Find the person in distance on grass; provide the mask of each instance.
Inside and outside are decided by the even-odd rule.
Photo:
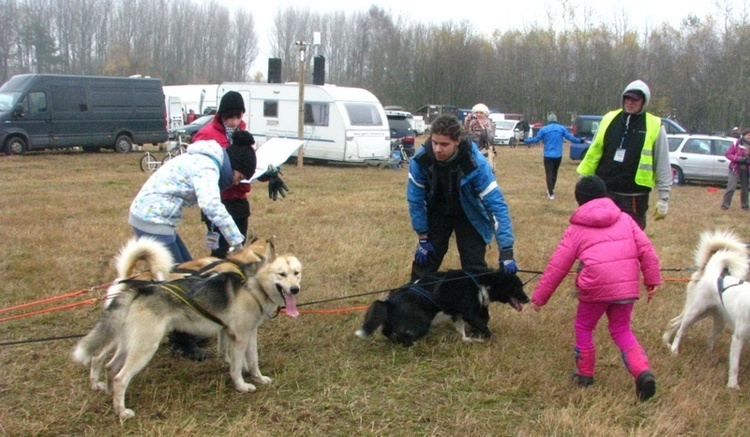
[[[667,214],[672,180],[667,137],[660,118],[646,111],[651,97],[650,89],[642,80],[636,80],[628,85],[622,93],[622,108],[610,112],[603,116],[596,134],[584,158],[576,170],[583,176],[595,174],[603,179],[609,191],[609,195],[621,210],[631,215],[643,230],[646,226],[646,215],[649,205],[649,195],[655,185],[659,195],[654,212],[654,220],[662,220]]]
[[[246,124],[242,119],[245,112],[244,100],[241,94],[235,91],[229,91],[222,96],[215,118],[195,134],[192,141],[213,140],[226,149],[232,144],[232,134],[237,131],[246,131]],[[243,237],[247,237],[248,223],[251,213],[250,206],[247,196],[251,189],[251,183],[240,183],[229,186],[221,192],[221,200],[240,231]],[[218,233],[216,225],[203,214],[202,219],[206,224],[207,230],[207,245],[211,250],[211,256],[225,258],[230,247],[229,243],[222,233]],[[279,197],[284,197],[288,189],[279,176],[280,172],[278,168],[270,168],[259,180],[268,181],[269,197],[274,201]],[[254,166],[251,172],[246,175],[246,179],[252,177],[255,170]],[[252,144],[256,144],[251,135]]]
[[[575,188],[575,196],[579,206],[570,218],[570,223],[543,273],[531,299],[534,310],[538,312],[548,301],[578,258],[582,261],[583,267],[576,279],[576,287],[579,291],[577,311],[575,321],[575,359],[577,369],[573,376],[579,386],[593,385],[596,357],[593,332],[600,318],[606,313],[611,337],[622,353],[622,357],[627,369],[635,378],[636,394],[640,400],[650,399],[655,393],[655,379],[650,369],[647,356],[631,330],[631,317],[635,301],[639,296],[641,271],[648,291],[648,302],[652,299],[661,281],[659,259],[648,237],[628,214],[621,211],[607,195],[607,189],[602,179],[597,176],[587,176],[580,179]]]
[[[464,131],[470,135],[472,140],[478,147],[481,153],[490,161],[494,168],[494,150],[490,150],[494,132],[493,124],[489,117],[489,109],[484,103],[478,103],[472,108],[472,112],[467,115],[464,124]]]
[[[470,138],[462,138],[462,127],[457,117],[445,114],[438,117],[431,125],[431,136],[417,152],[410,163],[407,187],[407,198],[412,226],[418,237],[418,244],[412,267],[412,280],[437,271],[447,251],[451,235],[455,232],[462,269],[470,272],[486,269],[485,252],[494,235],[500,251],[499,263],[506,273],[516,273],[518,269],[513,254],[514,239],[508,207],[490,166]]]
[[[130,206],[129,223],[138,237],[149,236],[163,243],[170,251],[176,263],[182,263],[192,259],[189,250],[175,230],[182,218],[182,207],[198,204],[204,214],[232,246],[233,250],[241,250],[244,237],[221,201],[220,191],[251,176],[256,166],[255,153],[251,145],[252,136],[246,132],[235,133],[234,144],[224,149],[215,141],[197,141],[189,146],[186,153],[167,161],[146,181]],[[198,347],[198,338],[187,333],[173,332],[169,337],[173,350],[190,359],[199,361],[209,357],[210,353]]]
[[[738,181],[740,185],[740,198],[742,210],[749,210],[748,197],[748,187],[750,155],[750,129],[745,129],[736,143],[731,146],[727,151],[725,157],[730,160],[728,172],[728,179],[727,188],[723,198],[721,209],[726,211],[730,206]]]
[[[583,143],[585,140],[572,136],[566,128],[557,122],[557,118],[554,113],[550,113],[547,118],[548,124],[539,130],[535,136],[524,140],[525,144],[532,144],[540,141],[544,141],[543,160],[546,178],[547,194],[549,200],[554,200],[554,190],[563,153],[563,137],[574,143]]]

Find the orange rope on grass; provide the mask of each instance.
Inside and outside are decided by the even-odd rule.
[[[99,298],[94,298],[86,300],[77,302],[69,304],[45,309],[27,313],[20,314],[3,318],[0,319],[0,323],[7,321],[48,313],[76,307],[86,305],[97,303],[102,299]]]
[[[89,291],[89,289],[81,289],[81,290],[47,298],[35,301],[17,305],[10,307],[4,308],[0,308],[0,313],[26,308],[32,306],[60,300],[65,298],[77,296],[85,293]]]

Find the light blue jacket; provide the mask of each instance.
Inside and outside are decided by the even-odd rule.
[[[581,143],[584,141],[576,137],[569,133],[565,127],[556,122],[552,122],[541,128],[535,136],[524,140],[524,143],[534,143],[544,140],[544,148],[543,155],[547,158],[561,158],[563,154],[563,137],[574,143]]]
[[[182,207],[189,207],[198,204],[203,212],[224,236],[231,246],[242,243],[244,238],[230,215],[221,201],[219,188],[220,170],[226,156],[221,146],[215,141],[196,141],[188,147],[187,154],[180,155],[164,163],[145,183],[131,205],[130,209],[129,224],[143,231],[154,234],[169,235],[174,233],[174,229],[183,218]]]
[[[512,251],[514,244],[514,239],[508,207],[489,164],[473,142],[463,139],[459,145],[459,155],[456,163],[459,169],[460,189],[460,203],[468,219],[481,235],[487,244],[491,244],[493,236],[496,238],[500,251]],[[407,185],[407,198],[413,229],[418,234],[425,234],[429,232],[428,221],[428,211],[433,205],[435,194],[435,162],[430,139],[418,150],[409,165],[409,179]]]

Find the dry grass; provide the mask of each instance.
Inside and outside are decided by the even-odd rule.
[[[295,432],[304,435],[737,435],[747,433],[750,403],[744,394],[750,384],[750,367],[742,363],[739,391],[725,389],[729,333],[721,334],[714,353],[705,353],[706,321],[691,330],[678,357],[671,357],[659,338],[669,319],[681,311],[684,285],[667,281],[652,304],[637,302],[633,323],[635,332],[648,352],[657,378],[657,398],[643,405],[635,402],[633,385],[603,325],[596,334],[599,356],[596,386],[586,390],[571,387],[574,300],[570,295],[572,281],[567,280],[539,315],[527,310],[519,314],[504,306],[493,306],[491,325],[496,337],[484,344],[463,344],[451,327],[438,328],[412,349],[392,346],[379,334],[365,341],[353,336],[363,316],[362,312],[269,319],[261,329],[261,368],[275,382],[248,395],[235,392],[224,365],[217,360],[197,363],[172,358],[166,344],[133,383],[127,401],[138,416],[120,425],[105,394],[88,391],[87,370],[69,359],[75,340],[59,340],[0,347],[0,434],[15,435],[280,435]],[[107,282],[113,278],[112,257],[132,233],[126,221],[128,206],[147,176],[138,170],[139,155],[52,153],[0,158],[0,242],[0,308]],[[410,228],[405,199],[406,170],[308,165],[303,170],[288,164],[283,173],[292,190],[287,198],[275,203],[268,200],[262,183],[253,191],[251,225],[259,236],[277,235],[280,250],[294,252],[305,265],[301,303],[386,289],[406,281],[416,240]],[[564,159],[555,201],[546,200],[540,148],[500,149],[497,175],[511,209],[517,243],[515,250],[521,269],[541,270],[556,245],[574,207],[575,162]],[[735,205],[728,213],[718,210],[723,189],[711,193],[706,186],[675,187],[667,221],[649,223],[647,230],[666,269],[692,265],[692,253],[699,232],[713,227],[733,228],[742,235],[750,235],[750,217]],[[100,310],[98,304],[1,324],[0,341],[82,334],[91,328]],[[206,255],[198,209],[188,210],[179,230],[195,256]],[[349,307],[369,303],[375,295],[300,308],[305,309]],[[688,273],[664,271],[665,278],[685,278]],[[455,253],[446,260],[446,268],[459,267]],[[495,265],[498,248],[493,246],[487,259]]]

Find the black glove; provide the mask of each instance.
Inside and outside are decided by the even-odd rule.
[[[268,190],[269,198],[275,201],[278,199],[279,195],[284,198],[289,189],[280,177],[281,173],[279,169],[270,165],[265,175],[269,178],[268,181]]]

